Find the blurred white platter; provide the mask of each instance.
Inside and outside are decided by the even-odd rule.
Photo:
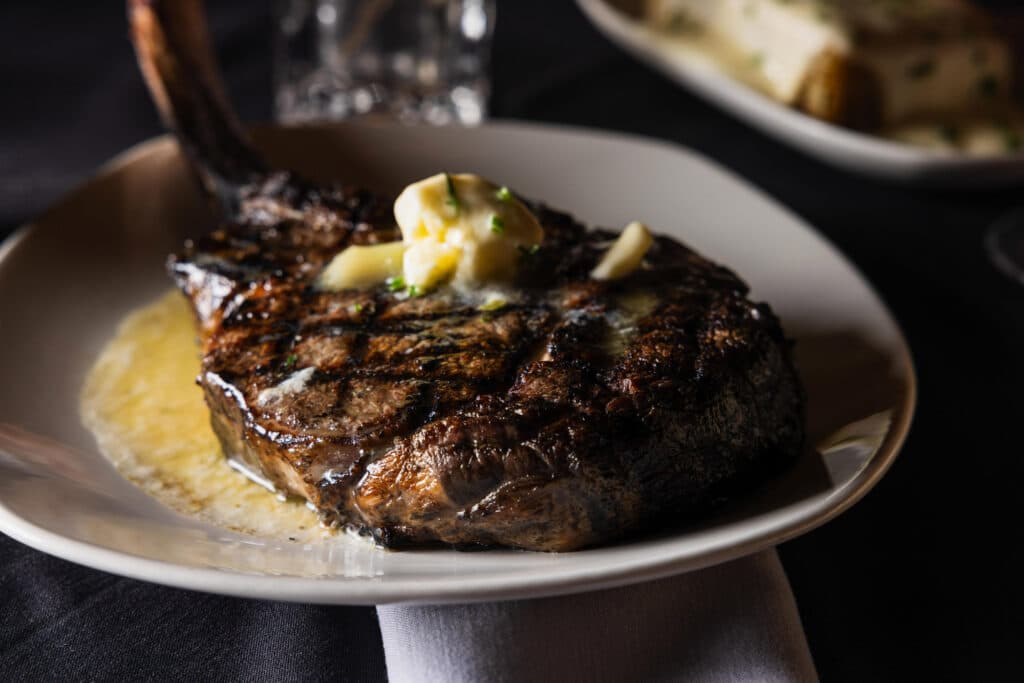
[[[646,25],[624,8],[636,6],[635,0],[576,0],[582,11],[605,36],[639,59],[750,125],[824,162],[849,170],[894,181],[944,187],[978,188],[1008,185],[1024,181],[1024,153],[975,157],[902,144],[826,123],[781,104],[731,77],[714,61],[697,50],[687,48],[680,40],[664,36]]]

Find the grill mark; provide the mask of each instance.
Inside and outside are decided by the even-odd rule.
[[[423,333],[424,329],[403,326],[399,324],[394,325],[387,321],[382,321],[366,323],[325,320],[310,324],[301,324],[299,329],[301,334],[314,336],[319,333],[324,333],[328,330],[336,329],[342,332],[366,332],[370,334],[388,334],[406,336],[418,335]]]
[[[481,316],[484,313],[474,308],[468,308],[450,309],[430,312],[418,313],[410,313],[407,315],[389,314],[387,318],[378,322],[383,325],[395,325],[396,327],[404,323],[414,322],[419,323],[431,322],[448,318],[467,319]]]
[[[355,329],[357,336],[351,352],[351,356],[353,361],[352,365],[356,367],[360,364],[364,362],[371,334],[368,329],[372,327],[374,321],[379,314],[380,307],[380,303],[376,294],[373,298],[372,310],[369,313],[369,319],[362,325],[357,325]]]
[[[459,340],[476,338],[467,334],[461,334],[455,329],[445,330],[444,336],[433,333],[437,326],[414,327],[402,325],[400,320],[397,324],[389,320],[374,320],[366,323],[341,321],[323,320],[312,324],[306,323],[295,323],[298,327],[298,332],[306,336],[313,336],[320,334],[355,332],[364,332],[373,335],[414,336],[444,341],[448,339]],[[464,317],[454,317],[452,327],[465,325],[488,314],[484,312],[475,312]],[[491,325],[499,321],[506,315],[505,311],[491,313],[492,318],[490,322],[480,321],[486,325]],[[431,320],[436,322],[450,318],[452,316],[440,316]],[[548,313],[543,309],[529,309],[542,313]],[[527,320],[542,317],[539,315],[526,317]]]

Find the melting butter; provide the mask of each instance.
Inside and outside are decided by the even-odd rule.
[[[262,390],[257,397],[257,402],[261,405],[266,405],[295,394],[301,393],[305,388],[309,381],[313,376],[316,370],[314,367],[308,367],[296,371],[290,375],[278,385]]]
[[[616,308],[608,314],[608,334],[604,340],[604,350],[609,356],[614,358],[620,356],[635,340],[638,330],[638,324],[641,320],[654,312],[659,301],[658,297],[652,292],[644,290],[638,290],[625,293],[618,297]]]
[[[394,213],[407,247],[404,256],[404,276],[407,284],[428,289],[449,279],[461,285],[508,281],[514,276],[521,257],[520,249],[535,246],[543,240],[543,230],[533,213],[506,189],[473,174],[453,174],[441,173],[408,186],[396,199]]]
[[[210,426],[209,413],[195,379],[200,370],[193,318],[182,295],[175,291],[127,316],[86,377],[80,404],[83,421],[96,438],[100,448],[120,473],[170,508],[220,526],[245,533],[306,543],[320,541],[327,532],[320,527],[317,515],[300,502],[278,500],[275,495],[231,469]]]
[[[392,278],[401,277],[405,245],[401,242],[392,242],[383,244],[350,246],[334,257],[318,278],[318,287],[331,291],[346,289],[373,287]]]
[[[653,237],[645,224],[634,221],[627,225],[618,238],[603,256],[597,265],[591,272],[591,277],[596,280],[611,280],[620,279],[628,275],[640,267],[647,252],[653,244]]]
[[[394,214],[403,236],[402,242],[370,246],[352,246],[339,253],[324,270],[318,281],[319,286],[330,291],[373,286],[386,282],[393,291],[406,291],[413,296],[448,282],[467,290],[489,283],[507,283],[513,279],[524,250],[535,249],[543,239],[543,229],[531,211],[508,190],[476,175],[442,173],[408,185],[395,201]]]

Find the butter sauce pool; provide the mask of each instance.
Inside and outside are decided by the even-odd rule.
[[[306,542],[317,541],[330,532],[321,527],[317,516],[300,501],[284,500],[231,468],[209,424],[209,413],[195,379],[200,369],[194,323],[186,301],[178,291],[172,291],[126,317],[89,372],[79,401],[83,422],[94,435],[101,450],[123,476],[172,509],[222,527],[259,536]]]

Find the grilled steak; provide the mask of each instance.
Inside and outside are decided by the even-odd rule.
[[[280,490],[308,499],[327,520],[368,531],[382,544],[395,547],[429,543],[499,545],[546,551],[571,550],[607,541],[642,528],[684,519],[687,513],[735,492],[796,458],[803,442],[803,396],[779,322],[768,306],[746,299],[747,288],[735,275],[668,238],[657,238],[641,269],[621,280],[599,283],[588,276],[614,233],[584,228],[564,213],[532,204],[546,234],[539,251],[524,254],[511,303],[496,311],[480,311],[473,296],[445,286],[418,298],[379,289],[323,292],[313,282],[332,257],[347,246],[398,240],[390,199],[345,186],[318,188],[287,172],[264,170],[224,106],[195,29],[197,4],[129,1],[139,59],[165,115],[198,163],[205,185],[219,194],[230,213],[217,231],[191,243],[170,259],[170,271],[195,308],[202,344],[201,384],[225,453],[264,473]]]

